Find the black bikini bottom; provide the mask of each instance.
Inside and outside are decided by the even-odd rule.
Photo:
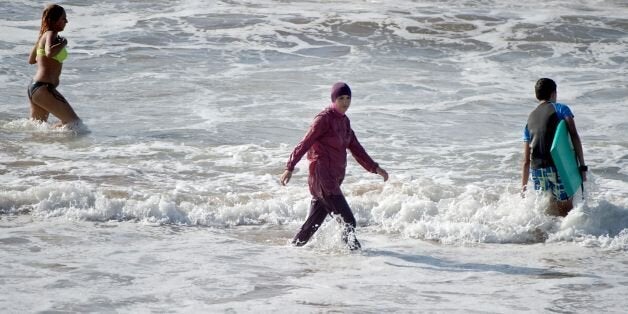
[[[55,86],[53,84],[45,82],[36,81],[32,83],[31,83],[28,88],[28,95],[29,99],[32,99],[33,94],[40,88],[45,86],[52,95],[58,100],[67,103],[69,102],[57,91]]]

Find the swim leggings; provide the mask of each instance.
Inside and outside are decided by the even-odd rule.
[[[338,220],[339,222],[344,223],[344,229],[342,235],[342,239],[348,246],[352,250],[360,249],[360,244],[355,237],[355,233],[356,221],[350,208],[343,195],[334,195],[321,198],[312,198],[309,213],[307,218],[300,230],[293,239],[292,243],[297,246],[301,246],[305,245],[318,229],[325,219],[328,214],[334,214],[339,215],[342,221]]]

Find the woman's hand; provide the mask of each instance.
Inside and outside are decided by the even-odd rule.
[[[29,56],[29,61],[28,61],[31,65],[36,63],[36,52],[38,48],[38,41],[33,47]]]
[[[384,181],[387,181],[388,179],[388,173],[383,169],[379,167],[376,169],[376,173],[383,177]]]
[[[54,46],[66,47],[68,42],[67,43],[67,39],[64,37],[58,36],[56,42]]]
[[[285,186],[290,180],[292,175],[292,171],[286,170],[285,170],[283,174],[281,176],[280,180],[281,184]]]

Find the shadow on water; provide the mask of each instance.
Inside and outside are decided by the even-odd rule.
[[[580,277],[596,277],[591,275],[562,272],[547,268],[540,268],[516,266],[505,264],[462,263],[447,260],[429,256],[403,254],[398,252],[379,250],[368,250],[363,253],[368,256],[381,256],[397,258],[411,264],[400,264],[389,262],[384,262],[389,265],[396,267],[425,269],[433,271],[458,272],[496,272],[508,275],[519,275],[535,277],[541,279],[554,279]]]

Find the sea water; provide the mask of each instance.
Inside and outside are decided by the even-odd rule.
[[[26,61],[37,37],[43,4],[31,1],[11,0],[0,3],[0,307],[3,312],[494,312],[625,312],[628,287],[628,79],[628,3],[619,0],[581,1],[435,1],[199,1],[63,1],[69,22],[64,32],[70,54],[64,65],[59,88],[85,124],[71,129],[30,121],[26,88],[36,69]],[[329,89],[336,81],[347,81],[354,94],[348,116],[363,147],[391,175],[388,182],[365,171],[350,156],[343,190],[358,222],[363,251],[350,254],[340,241],[340,227],[331,217],[306,247],[294,248],[288,243],[308,213],[307,160],[300,162],[291,182],[285,187],[278,182],[290,152],[303,136],[316,113],[330,104]],[[565,219],[545,215],[548,197],[529,191],[521,198],[522,131],[529,112],[535,107],[534,84],[539,77],[551,77],[558,83],[558,99],[572,108],[590,170],[583,191],[574,196],[575,207]]]

